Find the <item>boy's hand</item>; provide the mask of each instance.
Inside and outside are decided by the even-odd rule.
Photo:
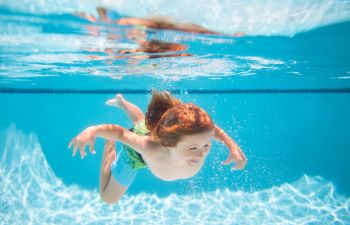
[[[104,171],[107,173],[109,172],[112,164],[116,158],[116,151],[115,142],[113,141],[106,141],[104,149],[103,166]]]
[[[235,146],[235,148],[229,150],[230,152],[230,154],[228,158],[223,162],[222,163],[223,165],[227,165],[233,162],[234,164],[235,165],[231,168],[234,169],[239,169],[237,170],[243,169],[245,168],[247,161],[247,159],[241,149],[237,146]]]
[[[73,145],[73,152],[72,156],[74,157],[75,156],[78,149],[79,149],[82,160],[86,155],[85,149],[87,145],[89,145],[89,149],[92,154],[95,154],[94,146],[96,138],[96,130],[94,126],[91,126],[86,129],[77,136],[70,141],[68,147],[69,148],[71,148]]]

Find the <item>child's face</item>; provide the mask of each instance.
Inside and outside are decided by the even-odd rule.
[[[196,166],[202,164],[210,150],[211,144],[210,140],[213,135],[213,130],[191,135],[183,135],[180,140],[177,144],[177,146],[172,149],[171,153],[174,159],[175,159],[182,164],[192,166]]]

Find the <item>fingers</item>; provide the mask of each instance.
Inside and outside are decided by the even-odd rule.
[[[74,143],[73,148],[73,152],[72,156],[73,158],[76,154],[78,146],[76,143]]]
[[[235,165],[230,169],[235,170],[243,170],[245,168],[246,164],[246,160],[238,160]]]
[[[79,148],[78,141],[77,143],[76,139],[74,139],[69,143],[68,148],[71,148],[73,145],[73,150],[72,157],[74,157],[75,156],[77,151]]]
[[[68,147],[69,150],[73,145],[73,151],[72,156],[73,158],[76,154],[77,148],[78,147],[76,138],[74,138],[69,142]]]
[[[94,147],[95,143],[95,139],[94,139],[90,141],[89,144],[89,149],[92,154],[96,154]]]
[[[233,163],[232,168],[231,166],[231,170],[240,170],[244,169],[246,164],[246,160],[235,160],[233,156],[229,156],[226,160],[222,162],[222,165],[228,165]]]
[[[104,166],[105,164],[104,168],[105,172],[108,172],[109,171],[112,164],[116,158],[116,153],[117,152],[113,151],[108,153],[107,154],[104,159]]]
[[[86,155],[85,149],[87,144],[85,143],[81,143],[79,147],[80,155],[81,155],[81,159],[85,159],[84,158]]]
[[[72,148],[71,147],[75,141],[77,139],[74,138],[69,142],[68,147],[68,148]]]
[[[238,164],[234,166],[230,169],[233,170],[243,170],[245,166],[246,165]]]
[[[87,155],[85,150],[88,144],[91,153],[94,154],[96,153],[94,149],[95,139],[92,140],[88,142],[89,143],[79,141],[75,138],[71,140],[68,145],[68,148],[72,148],[73,146],[73,150],[72,157],[74,157],[75,156],[78,150],[79,150],[82,160]]]

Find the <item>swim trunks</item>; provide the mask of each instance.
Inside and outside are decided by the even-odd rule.
[[[131,185],[135,178],[138,170],[147,167],[147,165],[144,161],[141,155],[129,146],[123,144],[123,148],[114,161],[111,166],[111,172],[113,177],[123,186],[127,187]],[[143,136],[148,134],[149,132],[146,127],[144,121],[139,122],[131,131],[139,135]]]
[[[132,168],[136,170],[144,168],[148,167],[147,166],[147,165],[144,161],[141,155],[132,148],[130,146],[124,145],[123,144],[124,149],[131,160]],[[148,131],[145,125],[145,121],[141,121],[141,122],[135,125],[135,126],[131,131],[141,136],[145,136],[145,135],[149,134],[149,129]]]
[[[116,159],[114,161],[111,166],[111,173],[114,178],[123,186],[127,187],[131,185],[135,178],[137,173],[137,171],[133,169],[132,168],[131,164],[129,163],[130,159],[127,154],[125,150],[123,149],[118,155]]]

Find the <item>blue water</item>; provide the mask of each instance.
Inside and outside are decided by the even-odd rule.
[[[159,1],[143,1],[142,7],[134,1],[92,1],[88,3],[80,1],[24,1],[19,2],[2,0],[0,4],[0,189],[0,224],[312,224],[350,224],[350,132],[350,92],[292,92],[282,93],[277,90],[308,90],[323,89],[336,90],[350,88],[350,2],[346,1],[276,1],[246,3],[242,1],[196,1],[186,8],[183,1],[175,1],[171,6]],[[227,157],[226,147],[215,141],[203,169],[192,179],[170,182],[158,180],[147,170],[140,171],[135,182],[117,205],[109,206],[101,201],[98,194],[98,181],[103,141],[99,139],[96,148],[97,154],[84,159],[72,158],[67,146],[70,139],[87,126],[103,123],[116,123],[126,127],[132,127],[126,116],[118,109],[107,107],[104,102],[113,96],[112,90],[124,92],[124,97],[146,110],[151,88],[175,90],[176,96],[185,102],[194,102],[209,112],[215,122],[237,141],[246,154],[249,163],[244,171],[231,171],[219,163]],[[196,23],[227,35],[192,34],[168,30],[138,30],[131,26],[123,26],[101,22],[94,23],[78,17],[74,13],[79,11],[96,15],[95,7],[105,5],[116,19],[127,16],[146,17],[152,15],[167,15],[181,22]],[[185,45],[188,49],[181,52],[193,55],[184,57],[168,57],[162,52],[158,58],[121,57],[118,50],[138,48],[138,44],[126,36],[135,31],[146,34],[146,38]],[[229,36],[239,31],[247,34],[242,37]],[[261,90],[252,93],[231,91],[232,90]],[[5,89],[12,88],[12,93],[4,93]],[[31,93],[19,93],[24,90]]]

